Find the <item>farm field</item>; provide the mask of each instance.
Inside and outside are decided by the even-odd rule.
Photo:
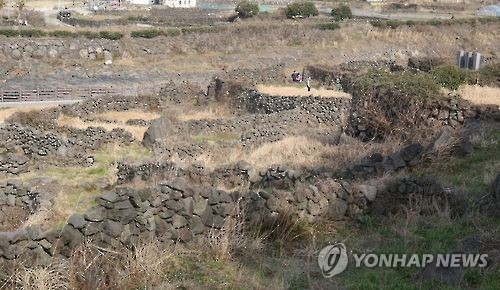
[[[0,289],[495,289],[500,280],[500,18],[475,15],[490,2],[423,1],[370,4],[364,1],[334,2],[249,2],[205,1],[187,8],[171,8],[169,3],[145,6],[137,1],[0,1],[0,101]]]

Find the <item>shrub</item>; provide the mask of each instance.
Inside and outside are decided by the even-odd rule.
[[[317,25],[317,29],[318,28],[322,30],[332,30],[339,29],[340,27],[340,25],[336,23],[332,22],[330,23],[321,23]]]
[[[78,34],[87,38],[90,39],[100,38],[100,36],[98,32],[84,31],[83,32],[79,32]]]
[[[483,86],[500,87],[500,63],[496,63],[494,64],[490,64],[482,68],[475,72],[471,72],[469,76],[469,83],[477,83]]]
[[[28,38],[36,37],[40,37],[45,36],[45,32],[41,30],[33,29],[29,29],[25,30],[19,30],[19,36],[24,37],[30,37]]]
[[[102,38],[112,40],[117,40],[121,39],[124,35],[123,34],[119,32],[109,31],[100,31],[99,34],[100,38]]]
[[[443,66],[432,70],[431,72],[434,77],[436,81],[444,87],[451,90],[457,90],[460,85],[465,83],[467,79],[467,73],[464,71],[454,66],[448,65],[450,66]]]
[[[247,1],[242,1],[236,6],[235,10],[240,18],[247,18],[252,17],[258,14],[259,12],[259,8],[257,4],[255,3],[251,3]]]
[[[173,36],[177,36],[181,34],[181,30],[177,29],[160,30],[152,29],[147,29],[149,30],[145,30],[133,31],[131,33],[131,37],[138,38],[152,38],[160,36],[167,36],[171,37]]]
[[[132,31],[131,33],[131,37],[138,38],[138,37],[143,38],[152,38],[157,37],[163,35],[162,31],[161,30],[151,29],[147,29],[149,30]]]
[[[9,29],[1,29],[0,31],[0,35],[3,35],[7,37],[12,37],[19,36],[19,32],[17,30]]]
[[[343,20],[352,18],[352,12],[349,6],[345,5],[342,5],[338,7],[333,9],[332,8],[331,15],[336,21],[341,21]]]
[[[316,16],[320,14],[318,10],[312,2],[295,2],[297,3],[292,3],[287,6],[286,10],[286,14],[287,18],[304,17]]]
[[[181,28],[181,32],[184,34],[197,33],[211,33],[223,31],[227,28],[223,26],[213,27],[215,26],[203,26],[201,27],[185,27]],[[176,35],[171,35],[174,36]]]
[[[415,131],[425,120],[422,103],[430,101],[442,96],[441,87],[435,81],[431,74],[423,72],[402,71],[390,72],[379,69],[371,69],[366,73],[356,78],[353,83],[351,90],[356,107],[358,115],[367,129],[364,133],[363,140],[368,140],[374,138],[382,138],[391,135],[404,139],[412,138],[417,132]],[[408,130],[408,128],[414,128],[414,130]]]
[[[433,98],[440,95],[440,86],[432,76],[431,74],[422,72],[398,71],[400,72],[388,72],[377,69],[373,69],[355,80],[354,85],[357,89],[365,92],[369,92],[375,90],[388,92],[392,92],[395,94],[408,97],[410,99],[415,99],[424,100]]]
[[[78,35],[70,31],[60,30],[55,30],[57,31],[52,31],[47,34],[52,37],[62,38],[77,37]]]

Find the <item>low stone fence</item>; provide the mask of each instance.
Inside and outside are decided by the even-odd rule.
[[[39,193],[38,192],[24,186],[19,182],[12,180],[4,180],[0,182],[0,229],[4,230],[6,228],[13,227],[7,223],[21,224],[30,215],[35,213],[38,209],[40,205]]]

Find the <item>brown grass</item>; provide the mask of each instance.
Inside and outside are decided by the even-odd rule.
[[[142,140],[144,134],[148,127],[128,125],[120,123],[92,122],[86,122],[78,117],[74,117],[62,116],[56,120],[58,126],[66,126],[75,128],[80,129],[86,129],[90,127],[101,127],[106,130],[110,131],[116,128],[120,128],[131,133],[133,137],[137,140]]]
[[[350,165],[363,157],[377,152],[383,154],[391,153],[400,148],[401,144],[395,139],[387,140],[381,143],[375,142],[364,143],[352,138],[343,135],[339,145],[335,145],[325,144],[317,140],[302,136],[291,136],[275,142],[269,143],[265,143],[253,149],[242,149],[241,147],[225,148],[220,150],[216,150],[199,155],[192,160],[173,160],[174,162],[184,165],[194,161],[202,163],[208,168],[215,168],[224,164],[230,164],[243,160],[249,163],[257,170],[266,169],[273,165],[279,164],[288,166],[292,168],[313,168],[319,166],[329,166],[335,169],[340,169]]]
[[[468,100],[477,105],[496,105],[500,107],[500,88],[491,87],[475,85],[462,85],[457,91],[464,99]]]
[[[18,112],[27,112],[55,107],[57,106],[57,104],[53,104],[51,105],[29,105],[18,107],[12,107],[4,108],[0,107],[0,123],[2,123],[7,119],[14,114]]]
[[[275,86],[257,85],[257,89],[259,92],[273,96],[314,96],[330,98],[334,97],[335,98],[340,98],[342,97],[347,98],[351,98],[351,96],[345,92],[333,90],[328,90],[324,88],[312,88],[310,92],[308,92],[306,86],[305,81],[303,84],[303,88],[298,87],[294,86],[295,87],[289,86]]]
[[[148,121],[159,118],[160,116],[159,114],[152,112],[147,112],[136,110],[130,110],[126,111],[106,111],[108,112],[92,115],[97,118],[111,121],[115,121],[124,123],[128,121],[134,119],[140,119]]]
[[[195,109],[191,108],[181,108],[169,109],[167,112],[169,116],[172,116],[172,119],[182,122],[194,120],[215,119],[220,119],[230,117],[232,114],[231,109],[226,106],[228,105],[219,104],[215,105],[207,105],[209,106],[200,110],[198,108]]]

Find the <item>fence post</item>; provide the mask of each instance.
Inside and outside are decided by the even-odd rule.
[[[40,88],[37,88],[36,97],[37,97],[37,101],[40,101]]]

